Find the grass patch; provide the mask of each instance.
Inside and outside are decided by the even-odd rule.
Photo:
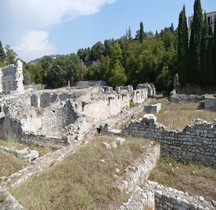
[[[0,171],[0,177],[4,176],[8,176],[20,170],[26,166],[27,164],[27,162],[25,160],[17,158],[14,155],[6,153],[0,150],[0,160],[1,164]]]
[[[5,146],[11,148],[19,149],[23,149],[27,147],[32,150],[36,150],[39,151],[40,155],[44,155],[45,154],[56,150],[58,148],[54,148],[53,145],[48,142],[45,143],[41,145],[37,144],[32,144],[34,143],[29,144],[26,144],[20,143],[12,138],[7,139],[9,140],[4,140],[0,139],[0,146]]]
[[[158,100],[153,100],[149,103],[152,104],[161,103],[162,105],[162,109],[159,113],[155,114],[157,117],[157,121],[168,127],[172,129],[183,129],[186,125],[192,121],[197,118],[200,118],[204,120],[211,121],[215,119],[216,119],[216,112],[215,112],[208,110],[200,110],[198,109],[199,105],[199,103],[171,103],[166,99],[160,99]],[[142,112],[139,116],[142,116],[146,113]]]
[[[137,103],[133,101],[130,101],[130,108],[137,106]]]
[[[6,198],[5,195],[0,194],[0,203],[3,203],[4,202]]]
[[[124,175],[125,168],[146,151],[147,140],[136,138],[128,137],[125,144],[120,146],[116,149],[107,150],[102,144],[103,141],[110,143],[115,140],[116,136],[100,136],[95,138],[92,142],[86,145],[74,154],[65,159],[63,162],[55,164],[55,165],[46,171],[31,178],[16,188],[12,190],[12,194],[17,198],[26,209],[90,209],[117,209],[120,205],[128,196],[128,195],[119,192],[115,187],[115,175],[119,176]],[[119,169],[120,173],[116,174],[116,169]]]
[[[152,172],[149,179],[160,183],[168,187],[171,187],[183,191],[187,192],[191,195],[197,195],[205,197],[207,201],[216,200],[216,169],[211,168],[203,166],[199,164],[195,164],[187,162],[183,163],[181,162],[177,162],[169,157],[161,157],[161,158],[156,167]]]

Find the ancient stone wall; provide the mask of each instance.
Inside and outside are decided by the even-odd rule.
[[[148,97],[148,90],[149,89],[146,88],[142,89],[134,90],[131,95],[131,100],[136,103],[141,103],[145,101]]]
[[[198,210],[196,209],[203,210],[212,210],[216,208],[211,204],[211,203],[207,201],[201,196],[189,196],[188,192],[179,191],[175,189],[166,187],[155,182],[148,181],[144,186],[143,188],[138,188],[135,192],[130,198],[127,203],[125,203],[118,209],[121,210],[129,210],[140,209],[138,210],[152,209],[161,210],[159,209],[166,210],[172,209],[185,210]]]
[[[106,86],[107,85],[105,81],[100,80],[98,81],[80,81],[76,83],[76,86],[82,86],[80,87],[91,86]]]
[[[22,71],[23,65],[21,61],[19,59],[16,66],[12,64],[13,65],[10,65],[0,68],[0,93],[7,93],[11,92],[22,93],[24,92],[23,80],[23,76]]]
[[[81,107],[81,111],[79,108],[79,113],[82,114],[83,114],[89,117],[95,122],[96,122],[100,120],[106,119],[112,116],[114,116],[120,113],[121,112],[123,108],[128,108],[130,99],[129,95],[113,94],[108,94],[104,99],[104,97],[100,99],[88,101],[83,101],[80,107]]]
[[[203,102],[205,110],[206,109],[216,109],[216,98],[214,97],[206,97],[204,101]]]
[[[168,99],[173,103],[195,103],[200,102],[205,99],[205,96],[203,95],[193,95],[179,94],[175,94],[173,95]]]
[[[160,156],[160,146],[158,145],[151,146],[145,153],[144,155],[143,155],[134,162],[132,166],[130,166],[126,169],[126,173],[122,176],[124,177],[119,177],[117,180],[117,188],[122,192],[134,192],[138,186],[140,186],[144,184],[148,178],[153,168],[155,167]]]
[[[202,196],[189,196],[189,194],[181,191],[176,190],[176,189],[164,187],[164,186],[154,182],[149,182],[148,184],[147,182],[149,188],[153,188],[153,189],[155,193],[155,209],[187,209],[194,210],[198,209],[200,210],[204,210],[208,209],[211,210],[215,209],[211,203],[206,201]]]
[[[183,87],[178,87],[177,85],[176,89],[176,93],[179,94],[192,94],[197,95],[212,94],[216,93],[216,89],[215,87],[205,88],[201,87],[197,85],[187,85]]]
[[[176,160],[187,161],[191,161],[199,163],[210,166],[216,167],[216,121],[208,122],[198,119],[194,121],[190,124],[186,126],[183,130],[171,130],[159,123],[155,122],[155,118],[150,118],[148,119],[144,117],[142,120],[137,121],[133,121],[122,130],[122,133],[142,137],[153,139],[160,142],[161,147],[161,151],[163,154],[170,155]]]

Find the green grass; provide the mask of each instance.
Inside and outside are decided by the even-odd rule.
[[[23,149],[27,147],[32,150],[36,150],[39,151],[40,155],[44,155],[45,154],[53,151],[57,149],[53,147],[53,145],[47,142],[41,145],[37,144],[32,144],[34,143],[28,144],[26,144],[20,143],[16,140],[13,138],[11,137],[6,140],[4,140],[0,139],[0,146],[5,146],[11,148],[19,149]]]
[[[178,104],[171,103],[166,99],[161,99],[157,100],[153,100],[149,103],[152,104],[160,103],[162,104],[162,108],[160,112],[156,114],[157,118],[157,122],[161,123],[166,126],[170,127],[172,129],[183,129],[187,124],[191,122],[195,119],[198,118],[209,121],[216,119],[216,112],[211,111],[207,110],[198,109],[200,104],[198,103],[176,103]],[[146,113],[142,112],[139,116],[140,117],[144,115]]]
[[[192,195],[197,195],[205,197],[205,199],[210,201],[212,200],[216,200],[216,169],[211,168],[196,164],[186,162],[184,163],[180,162],[176,162],[176,161],[169,157],[161,157],[161,158],[156,167],[152,172],[149,179],[160,183],[168,187],[171,187],[183,191],[187,192]]]
[[[27,162],[25,160],[16,158],[14,155],[6,153],[0,150],[0,160],[1,164],[0,171],[0,177],[4,176],[8,176],[20,170],[26,166],[27,164]]]
[[[0,203],[3,203],[4,202],[6,198],[5,195],[0,194]]]
[[[77,210],[82,209],[113,209],[111,208],[117,209],[128,196],[127,194],[118,192],[115,186],[115,177],[117,167],[120,171],[117,176],[124,176],[124,169],[129,165],[143,153],[145,152],[147,143],[144,139],[137,139],[130,137],[126,144],[121,146],[116,149],[107,150],[102,144],[103,140],[110,144],[117,137],[113,136],[100,136],[95,138],[92,142],[86,145],[76,153],[68,157],[62,162],[57,164],[40,174],[31,178],[16,188],[12,190],[12,194],[17,198],[26,209],[73,209]],[[103,159],[105,163],[100,162]]]
[[[21,159],[16,157],[12,154],[7,153],[2,150],[0,150],[0,160],[1,164],[0,171],[0,177],[4,176],[8,176],[22,169],[23,168],[28,165],[28,162],[23,159]],[[0,140],[0,146],[5,146],[9,148],[19,149],[23,149],[26,147],[30,148],[32,150],[38,150],[41,156],[47,153],[55,150],[50,143],[46,143],[43,145],[39,145],[31,144],[27,145],[19,143],[12,138],[8,138],[8,140]]]

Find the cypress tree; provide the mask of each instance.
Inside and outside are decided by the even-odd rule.
[[[216,19],[215,17],[214,24],[214,36],[213,43],[214,41],[213,46],[213,59],[214,63],[213,64],[213,68],[214,80],[214,82],[215,80],[214,85],[216,85]]]
[[[201,46],[201,73],[202,71],[201,77],[201,81],[203,85],[207,84],[208,82],[208,77],[209,79],[208,75],[209,71],[208,73],[208,65],[207,67],[208,59],[208,39],[209,27],[207,22],[206,13],[204,16],[204,21],[202,33]]]
[[[4,62],[6,56],[3,48],[2,45],[1,40],[0,43],[0,62]]]
[[[144,39],[144,29],[143,22],[141,22],[140,25],[140,30],[139,37],[140,43],[142,43]]]
[[[200,0],[195,0],[194,5],[194,13],[193,20],[191,28],[190,47],[190,58],[191,66],[190,64],[191,69],[190,70],[192,75],[191,76],[193,77],[190,78],[191,82],[198,84],[200,83],[201,75],[201,64],[200,59],[201,47],[202,29],[203,21],[201,4]]]
[[[208,60],[207,58],[207,69],[208,75],[209,81],[208,79],[208,84],[213,85],[214,83],[214,77],[213,62],[214,64],[213,59],[213,37],[212,28],[213,27],[209,26],[208,31],[208,41],[207,56]]]
[[[188,32],[186,16],[185,10],[185,6],[183,6],[183,8],[179,15],[178,32],[178,49],[177,53],[178,71],[180,83],[181,85],[185,85],[186,84],[188,80],[187,71],[188,70],[187,66],[188,48]]]

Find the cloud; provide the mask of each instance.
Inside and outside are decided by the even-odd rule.
[[[49,42],[48,37],[49,37],[47,32],[53,25],[59,24],[65,21],[70,21],[81,16],[94,14],[100,11],[101,8],[106,4],[112,4],[118,0],[0,0],[0,38],[4,40],[5,43],[12,45],[15,43],[19,42],[15,47],[19,56],[23,59],[28,59],[36,58],[32,57],[46,52],[52,52],[53,48]]]
[[[48,39],[49,35],[46,31],[41,31],[37,30],[39,31],[31,31],[24,35],[21,41],[17,46],[13,46],[12,48],[18,53],[19,57],[26,61],[30,61],[33,58],[38,58],[43,56],[47,54],[51,54],[55,52],[54,47],[53,45],[49,43]]]
[[[0,0],[0,13],[5,14],[5,20],[9,18],[10,23],[15,23],[21,26],[21,27],[26,26],[24,27],[30,26],[42,29],[53,25],[65,20],[69,20],[85,15],[89,15],[97,13],[103,5],[113,3],[117,0],[9,0],[3,1],[5,0]]]

